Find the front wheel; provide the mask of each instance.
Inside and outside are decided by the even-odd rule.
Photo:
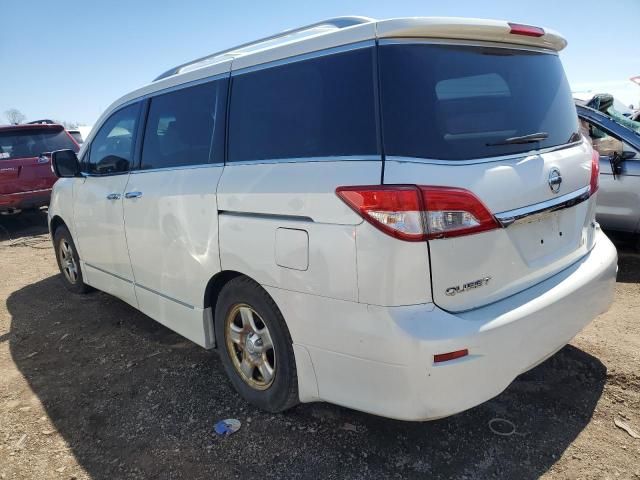
[[[216,338],[220,355],[226,371],[234,387],[242,397],[254,405],[270,412],[280,412],[290,408],[299,403],[298,395],[297,376],[291,338],[281,313],[267,292],[255,282],[245,277],[237,277],[229,282],[221,291],[216,305],[215,320]]]
[[[72,292],[81,294],[86,293],[92,289],[85,284],[76,247],[69,231],[65,226],[61,226],[56,229],[53,238],[54,248],[58,265],[63,278],[63,282],[65,287]]]

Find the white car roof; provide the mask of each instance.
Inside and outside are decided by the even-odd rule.
[[[512,25],[508,21],[470,18],[444,17],[415,17],[378,20],[366,17],[338,17],[288,31],[222,51],[173,68],[158,77],[151,83],[124,96],[112,104],[96,123],[98,125],[117,108],[140,97],[187,83],[226,73],[288,58],[369,40],[411,38],[425,38],[464,41],[485,41],[559,52],[568,42],[558,33],[545,27],[542,36],[518,35],[511,33]]]

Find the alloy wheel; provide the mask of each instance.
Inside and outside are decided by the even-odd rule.
[[[225,320],[225,337],[227,349],[235,369],[245,383],[257,390],[265,390],[270,387],[274,380],[276,371],[275,352],[273,342],[268,327],[257,312],[247,304],[238,304],[231,309]]]
[[[60,241],[59,249],[60,263],[62,272],[67,280],[72,284],[76,284],[78,277],[78,269],[74,254],[73,246],[64,238]]]

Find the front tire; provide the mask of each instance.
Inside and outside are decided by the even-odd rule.
[[[77,250],[69,230],[64,226],[59,226],[54,233],[53,240],[57,263],[61,273],[64,286],[70,291],[74,293],[83,294],[88,292],[92,289],[84,283],[83,275]]]
[[[247,277],[237,277],[224,286],[218,298],[215,315],[215,330],[218,349],[227,374],[237,392],[250,403],[269,412],[281,412],[294,406],[299,402],[296,367],[291,338],[282,315],[272,299],[262,287]]]

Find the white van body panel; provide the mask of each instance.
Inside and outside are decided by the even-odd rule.
[[[383,235],[368,222],[362,222],[355,231],[357,253],[358,295],[358,301],[365,304],[387,306],[412,305],[432,302],[429,259],[429,253],[424,242],[401,242],[387,235]]]
[[[434,302],[444,310],[463,311],[499,300],[541,281],[565,268],[586,254],[593,246],[595,227],[595,198],[530,222],[517,223],[508,227],[456,238],[429,240]],[[461,187],[473,192],[492,212],[499,213],[537,204],[584,188],[589,182],[591,170],[591,149],[583,142],[575,146],[538,154],[474,161],[436,162],[390,158],[385,163],[385,184],[406,183],[410,179],[417,184]],[[453,296],[445,294],[448,288],[482,279],[489,279],[484,286]],[[562,172],[563,181],[559,193],[552,193],[548,183],[549,174],[554,168]]]
[[[571,267],[537,285],[499,302],[461,314],[451,314],[431,304],[395,307],[380,307],[294,293],[281,289],[266,287],[286,317],[296,347],[300,342],[311,356],[320,399],[366,412],[402,420],[427,420],[440,418],[466,410],[498,395],[518,376],[558,351],[595,317],[609,308],[614,294],[617,258],[616,249],[606,236],[598,229],[595,249]],[[468,346],[473,355],[439,364],[433,362],[433,354],[455,351]]]
[[[559,51],[565,48],[567,44],[566,40],[558,33],[545,27],[543,36],[537,37],[514,35],[510,33],[511,28],[508,22],[501,20],[495,20],[471,18],[447,17],[413,17],[378,21],[376,25],[377,38],[431,38],[461,40],[486,41],[531,47],[545,48],[555,51]]]
[[[324,161],[265,163],[256,162],[250,165],[226,165],[218,189],[218,201],[220,228],[220,253],[221,269],[241,272],[265,285],[343,300],[358,301],[358,274],[356,259],[355,226],[362,223],[362,219],[343,203],[335,194],[335,188],[341,185],[380,183],[381,160]],[[286,241],[286,237],[277,235],[278,229],[291,229],[303,231],[308,235],[308,265],[306,269],[287,268],[277,263],[276,253],[287,246],[277,240]]]
[[[157,293],[189,308],[204,308],[204,291],[210,278],[221,269],[218,247],[218,237],[217,204],[215,191],[223,169],[222,165],[208,165],[197,168],[187,167],[132,172],[126,188],[127,192],[138,191],[143,194],[138,198],[126,199],[124,205],[124,218],[127,242],[137,291],[140,298],[140,309],[145,312],[156,306],[148,305],[140,295],[140,289]]]
[[[417,176],[426,176],[423,172],[428,172],[428,177],[415,182],[430,185],[451,186],[458,185],[468,189],[480,198],[491,212],[499,213],[534,204],[555,197],[548,184],[548,177],[550,169],[558,167],[563,175],[562,193],[574,192],[588,184],[591,170],[591,150],[587,142],[581,142],[572,147],[556,149],[548,152],[533,152],[505,157],[498,157],[464,161],[446,161],[388,156],[385,163],[385,183],[401,183]]]
[[[326,223],[344,225],[356,225],[362,222],[362,218],[340,200],[335,194],[336,187],[341,185],[368,184],[379,184],[381,177],[381,159],[359,160],[346,161],[337,159],[325,158],[324,161],[310,161],[254,162],[248,165],[228,164],[225,168],[218,190],[219,210],[225,212],[305,217],[316,223]]]
[[[549,216],[466,236],[408,242],[384,233],[338,198],[335,189],[342,186],[425,185],[464,188],[474,193],[493,215],[543,203],[556,197],[549,191],[548,174],[553,167],[563,171],[562,194],[587,188],[590,181],[590,148],[583,143],[509,156],[454,161],[384,156],[379,142],[377,155],[274,159],[143,170],[103,178],[101,186],[71,196],[77,186],[93,182],[91,177],[64,179],[53,189],[49,219],[62,218],[77,240],[85,282],[120,297],[149,316],[205,348],[214,348],[215,299],[207,299],[207,287],[221,272],[249,276],[267,291],[284,317],[293,344],[300,401],[326,401],[380,415],[407,420],[427,420],[457,413],[499,394],[514,378],[558,350],[612,302],[616,271],[616,250],[593,221],[595,197]],[[426,38],[428,42],[464,44],[481,42],[555,55],[567,42],[550,29],[538,38],[512,34],[506,21],[442,18],[406,18],[381,21],[362,19],[360,24],[339,28],[330,22],[302,37],[289,35],[196,61],[114,102],[101,117],[79,153],[84,156],[104,121],[119,107],[228,74],[232,83],[236,75],[311,57],[389,41]],[[447,287],[487,276],[494,280],[486,286],[451,298],[443,294]],[[440,364],[433,356],[468,349],[469,355]],[[376,139],[380,139],[382,128],[376,118]],[[114,192],[122,196],[111,201],[105,196]]]
[[[82,261],[87,284],[118,297],[137,308],[138,304],[134,288],[134,278],[128,251],[124,228],[123,207],[123,197],[129,174],[98,177],[88,176],[74,181],[74,217],[75,241]],[[108,199],[107,196],[114,194],[119,198]]]

